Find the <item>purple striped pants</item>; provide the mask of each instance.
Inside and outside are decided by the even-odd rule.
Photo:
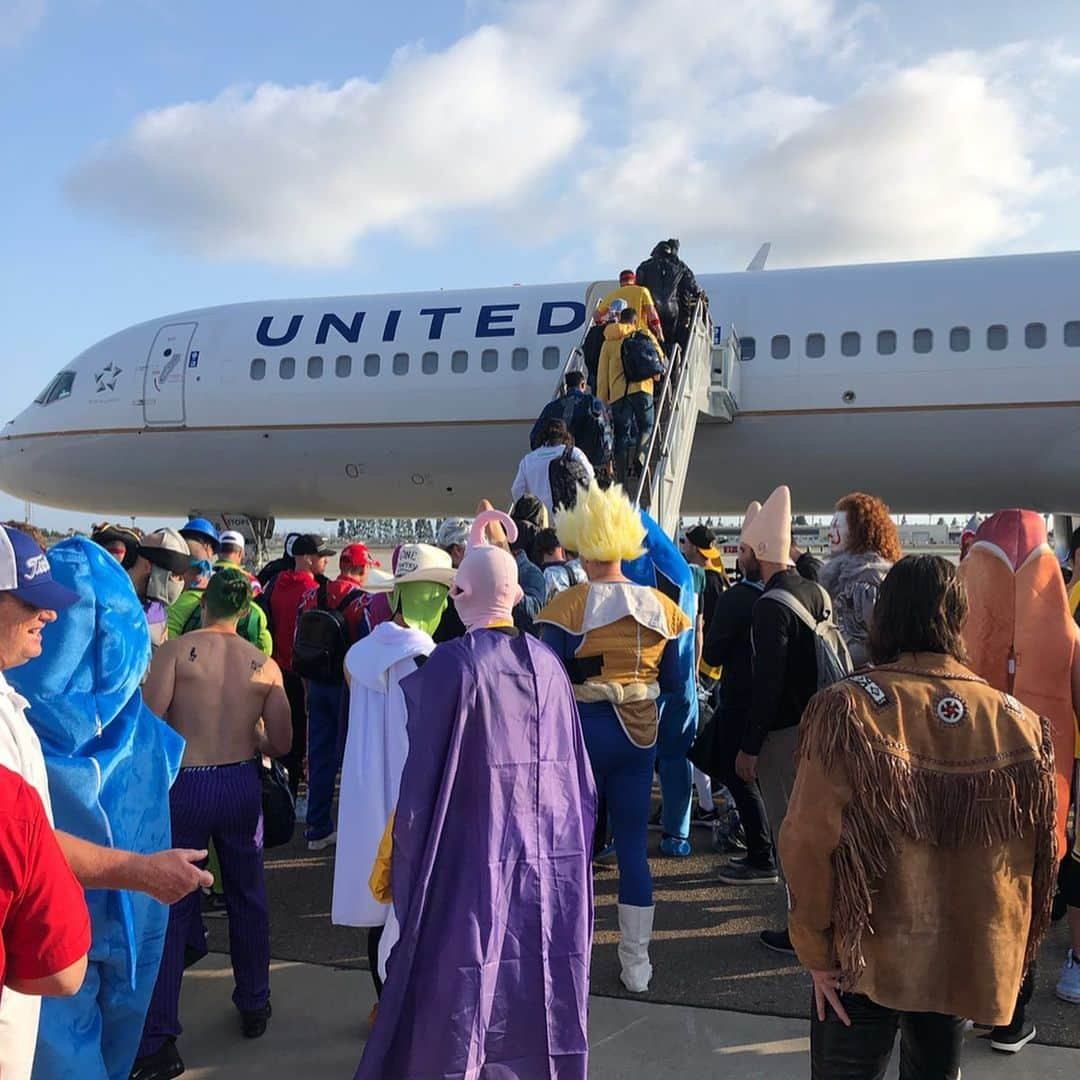
[[[263,833],[261,780],[257,759],[233,764],[182,768],[170,792],[173,846],[204,850],[211,838],[218,854],[228,916],[230,953],[235,983],[233,1001],[241,1011],[257,1010],[269,1001],[269,925],[263,865]],[[186,944],[201,935],[201,890],[196,891],[170,907],[165,946],[140,1045],[139,1057],[156,1052],[167,1039],[178,1037],[182,1030],[179,1018],[179,1000]]]

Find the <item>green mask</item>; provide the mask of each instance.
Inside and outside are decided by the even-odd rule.
[[[391,595],[390,602],[393,611],[400,612],[408,625],[432,635],[437,628],[447,605],[449,590],[448,586],[427,582],[408,582],[395,587]]]

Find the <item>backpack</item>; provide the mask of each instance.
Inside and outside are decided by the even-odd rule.
[[[573,447],[567,446],[563,454],[549,463],[548,473],[552,499],[552,511],[561,506],[571,510],[576,504],[579,486],[587,488],[592,480],[588,470],[573,454]]]
[[[784,589],[776,589],[764,592],[760,599],[771,599],[783,605],[793,612],[799,620],[813,631],[814,637],[818,691],[845,678],[853,672],[853,666],[849,650],[832,617],[831,597],[822,586],[818,585],[824,601],[824,615],[819,622],[814,616],[794,594]]]
[[[621,345],[621,360],[624,376],[628,385],[657,377],[663,374],[664,367],[658,351],[651,338],[642,331],[635,331],[624,339]]]
[[[363,591],[358,588],[351,590],[334,609],[328,607],[327,586],[326,582],[319,584],[315,608],[303,611],[297,619],[293,650],[292,668],[296,674],[322,683],[340,684],[344,677],[343,662],[350,643],[347,623],[343,611]]]
[[[590,395],[586,398],[587,404],[584,408],[579,406],[568,427],[576,445],[596,468],[602,468],[613,456],[611,425],[606,415],[604,404],[596,397]]]

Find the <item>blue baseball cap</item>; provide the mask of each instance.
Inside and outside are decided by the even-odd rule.
[[[79,594],[53,581],[49,560],[39,546],[30,536],[16,529],[0,525],[0,592],[8,592],[33,607],[57,611],[69,608],[79,600]]]

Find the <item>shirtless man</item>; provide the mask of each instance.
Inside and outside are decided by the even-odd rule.
[[[166,643],[155,655],[143,693],[148,706],[184,737],[187,743],[180,773],[170,793],[173,839],[199,837],[199,843],[186,846],[205,849],[211,837],[219,857],[227,910],[235,987],[233,1000],[239,1010],[243,1034],[251,1039],[263,1035],[270,1012],[268,915],[263,868],[260,756],[277,757],[288,751],[292,736],[291,716],[279,665],[235,633],[238,620],[251,602],[251,583],[243,571],[226,569],[213,575],[201,599],[203,628]],[[174,1041],[181,1031],[178,1012],[185,947],[201,928],[198,892],[172,906],[164,952],[133,1075],[136,1080],[158,1080],[179,1075],[184,1069]]]

